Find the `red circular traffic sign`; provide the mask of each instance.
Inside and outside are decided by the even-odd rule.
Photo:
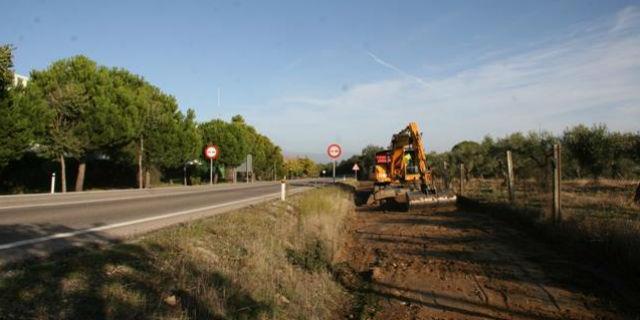
[[[327,149],[327,153],[330,158],[335,159],[339,158],[342,152],[341,147],[337,144],[334,143],[334,144],[329,145]]]
[[[210,145],[205,148],[205,156],[209,159],[214,160],[218,158],[219,154],[219,150],[218,146],[214,145]]]

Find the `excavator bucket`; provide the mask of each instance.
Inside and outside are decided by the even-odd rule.
[[[399,207],[404,210],[417,210],[422,209],[442,207],[455,204],[457,199],[456,195],[452,193],[429,194],[419,191],[413,191],[406,188],[388,188],[384,189],[378,190],[370,195],[367,201],[367,205],[374,205],[391,204],[395,207]]]
[[[419,191],[407,192],[407,205],[409,210],[424,208],[430,208],[441,207],[451,205],[456,203],[457,198],[455,194],[426,194]]]

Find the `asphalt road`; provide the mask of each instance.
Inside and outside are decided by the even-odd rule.
[[[126,190],[73,193],[49,195],[0,196],[0,265],[33,256],[45,257],[55,251],[74,246],[84,245],[88,243],[103,243],[124,239],[170,225],[217,214],[272,199],[280,198],[280,183],[265,183],[165,188],[145,190]],[[290,194],[299,192],[321,184],[328,183],[328,179],[290,181],[287,188]]]

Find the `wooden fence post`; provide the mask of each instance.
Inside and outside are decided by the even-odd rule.
[[[562,221],[561,206],[561,148],[559,144],[555,144],[553,151],[553,211],[553,217],[554,222],[558,222]]]
[[[514,175],[513,170],[512,155],[510,150],[506,150],[507,164],[507,180],[509,201],[512,205],[515,201],[515,194]]]
[[[462,196],[464,195],[464,182],[465,178],[464,169],[464,163],[461,163],[460,166],[460,186],[459,195]]]
[[[448,167],[448,163],[449,162],[445,161],[443,163],[443,169],[444,176],[443,174],[444,181],[443,181],[445,186],[444,187],[447,191],[451,189],[450,186]]]

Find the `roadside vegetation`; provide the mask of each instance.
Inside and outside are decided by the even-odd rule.
[[[294,158],[285,159],[284,168],[285,173],[288,178],[305,177],[316,177],[320,175],[321,167],[312,160],[307,157],[296,157]]]
[[[136,241],[100,248],[79,249],[57,255],[45,261],[32,261],[2,268],[0,272],[0,313],[3,319],[321,319],[341,319],[351,308],[352,296],[332,277],[331,268],[336,254],[345,240],[345,221],[353,212],[352,194],[336,187],[313,190],[293,197],[287,202],[271,202],[152,233]]]
[[[183,184],[185,176],[189,185],[208,180],[208,160],[204,158],[203,150],[206,145],[215,144],[221,148],[220,157],[215,162],[216,180],[233,180],[235,168],[244,162],[248,154],[252,154],[255,179],[268,180],[285,175],[284,161],[281,148],[246,122],[242,116],[236,115],[229,121],[213,119],[199,123],[193,109],[179,108],[177,100],[140,76],[121,68],[103,66],[85,56],[75,56],[55,61],[43,70],[32,70],[26,84],[14,84],[13,57],[14,47],[0,44],[0,178],[0,193],[48,192],[51,173],[57,173],[57,191],[96,189],[146,187],[167,183]]]
[[[562,134],[555,135],[547,131],[517,132],[501,137],[486,136],[482,141],[462,141],[453,146],[449,151],[435,152],[427,145],[427,161],[438,176],[460,177],[460,163],[464,164],[464,179],[503,179],[507,171],[505,154],[507,150],[512,151],[515,177],[519,180],[532,179],[541,182],[549,178],[549,169],[553,152],[552,148],[555,143],[562,145],[563,179],[603,179],[626,180],[640,179],[640,132],[625,132],[611,131],[604,124],[590,126],[580,125],[566,128]],[[368,145],[359,153],[339,162],[337,166],[337,174],[342,175],[353,175],[352,167],[355,162],[360,166],[359,178],[366,180],[373,167],[375,153],[386,149],[382,146]],[[331,170],[331,163],[324,165],[323,169]],[[439,137],[424,137],[428,139],[436,139]]]

